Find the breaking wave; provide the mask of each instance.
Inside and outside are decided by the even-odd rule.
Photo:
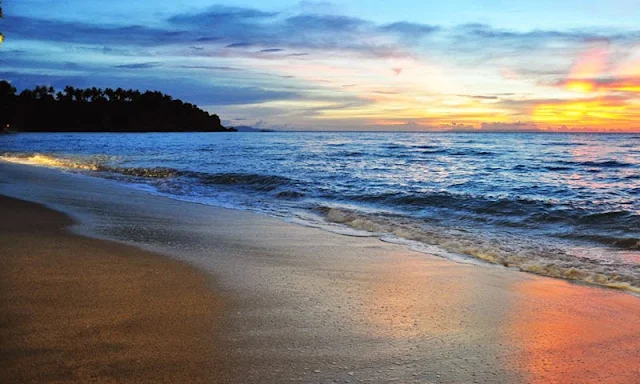
[[[640,269],[637,265],[620,263],[597,263],[592,260],[571,255],[560,249],[544,246],[515,237],[503,239],[495,238],[482,238],[463,231],[435,227],[404,217],[390,215],[368,214],[342,208],[318,207],[317,209],[330,222],[345,225],[353,229],[385,235],[390,235],[403,239],[438,247],[447,252],[474,258],[493,264],[516,268],[522,271],[552,277],[585,282],[633,292],[640,293]],[[629,246],[638,247],[638,239],[629,239]]]
[[[97,156],[86,158],[59,157],[41,154],[3,154],[0,159],[11,162],[24,164],[45,166],[71,170],[78,170],[120,175],[138,178],[156,179],[185,178],[196,179],[199,183],[207,185],[232,185],[249,187],[259,191],[271,191],[284,186],[295,184],[294,180],[280,176],[246,173],[221,173],[215,174],[192,171],[187,171],[166,167],[123,167],[107,165],[107,162],[114,159],[103,156]]]

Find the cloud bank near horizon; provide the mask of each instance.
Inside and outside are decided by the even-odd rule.
[[[581,28],[516,30],[471,22],[448,25],[402,21],[379,22],[342,14],[314,12],[316,3],[300,8],[270,10],[222,5],[158,16],[154,22],[139,24],[132,20],[119,23],[95,21],[90,22],[12,13],[6,8],[2,29],[7,39],[0,52],[3,69],[1,76],[21,88],[38,84],[86,86],[90,85],[157,89],[210,109],[230,121],[262,121],[263,127],[293,127],[301,129],[522,130],[639,130],[640,112],[640,30],[595,27]]]

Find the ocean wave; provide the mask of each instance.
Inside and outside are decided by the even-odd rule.
[[[366,155],[364,152],[358,151],[342,151],[334,154],[333,156],[340,158],[347,157],[358,157]]]
[[[604,160],[602,161],[558,161],[555,163],[559,164],[566,165],[574,167],[585,167],[608,168],[626,168],[635,166],[636,164],[621,161],[613,160]]]
[[[375,203],[382,203],[389,205],[412,207],[418,209],[429,207],[448,209],[461,210],[481,214],[514,215],[526,215],[553,208],[551,204],[547,202],[522,198],[495,198],[479,196],[463,193],[456,194],[449,192],[426,192],[404,193],[399,192],[367,195],[351,196],[352,200]]]
[[[544,166],[543,168],[550,171],[561,171],[572,170],[576,169],[574,167],[562,166]]]
[[[74,169],[90,171],[99,171],[102,160],[93,160],[57,157],[55,156],[37,153],[5,153],[0,155],[0,159],[8,162],[31,165],[36,165],[67,169]]]
[[[454,156],[497,156],[498,154],[494,152],[488,151],[469,150],[465,150],[463,151],[459,151],[453,152],[449,155]]]
[[[590,144],[579,142],[549,142],[547,143],[541,143],[538,145],[545,146],[559,146],[563,147],[572,146],[585,146]]]
[[[128,176],[138,177],[143,178],[171,178],[180,175],[180,171],[172,168],[160,167],[152,167],[148,168],[136,167],[129,168],[117,167],[112,167],[103,165],[99,165],[95,171],[109,172],[116,173]]]
[[[422,223],[398,216],[369,214],[352,210],[325,206],[316,208],[329,222],[341,224],[353,229],[392,236],[441,248],[445,254],[450,253],[470,257],[490,263],[516,268],[522,271],[558,278],[581,281],[593,284],[640,293],[640,270],[634,265],[601,263],[568,254],[562,250],[521,242],[513,238],[499,240],[494,238],[490,239],[477,237],[472,234],[456,231],[452,232],[438,228],[430,228]]]
[[[640,238],[636,237],[623,237],[609,236],[597,234],[570,233],[561,235],[561,237],[568,238],[585,240],[598,243],[609,246],[622,249],[632,250],[636,250],[640,249]]]
[[[250,186],[257,190],[266,191],[271,191],[283,186],[287,186],[296,182],[292,179],[280,176],[248,173],[227,173],[211,174],[195,172],[184,172],[183,175],[187,175],[193,177],[197,177],[201,183],[212,185],[243,185]]]
[[[94,156],[78,158],[40,154],[12,153],[5,153],[0,158],[6,161],[31,165],[37,165],[72,170],[77,170],[126,176],[144,179],[190,178],[197,179],[199,183],[207,185],[228,185],[247,186],[260,191],[272,191],[280,187],[297,184],[295,180],[281,176],[247,173],[210,173],[182,170],[166,167],[126,167],[114,166],[107,164],[114,159],[103,156]]]
[[[421,216],[428,215],[440,216],[445,212],[455,214],[456,218],[472,222],[491,223],[495,225],[514,228],[519,227],[524,229],[543,228],[549,225],[554,225],[555,230],[562,228],[566,231],[572,229],[585,231],[624,232],[640,228],[640,216],[632,211],[619,210],[607,212],[603,206],[587,207],[564,205],[558,206],[554,200],[538,200],[515,196],[495,197],[461,193],[436,191],[432,192],[396,192],[373,194],[347,195],[348,201],[373,205],[380,208],[394,207],[413,216],[415,212],[421,212]]]
[[[588,214],[583,215],[579,217],[578,222],[586,224],[609,224],[615,222],[622,223],[626,225],[638,225],[638,228],[640,228],[640,216],[634,215],[633,213],[626,211],[611,211],[607,212],[603,212]]]
[[[445,149],[428,149],[420,151],[421,154],[441,154],[448,153],[449,151]]]
[[[299,191],[298,191],[287,190],[276,193],[276,197],[286,199],[292,199],[304,197],[305,195],[304,193]]]

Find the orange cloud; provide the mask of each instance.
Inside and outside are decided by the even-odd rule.
[[[619,92],[640,93],[640,77],[635,78],[620,78],[598,79],[567,79],[557,84],[570,91],[584,93],[593,93],[598,92],[602,93],[609,92]]]
[[[571,99],[554,102],[543,102],[534,106],[531,111],[532,119],[536,123],[559,127],[565,126],[593,130],[620,131],[640,129],[640,76],[629,75],[629,64],[622,66],[614,67],[609,63],[610,54],[608,45],[601,45],[592,48],[576,60],[566,79],[555,84],[566,91],[590,95],[588,98]]]
[[[607,70],[608,62],[609,50],[607,45],[603,46],[602,45],[591,48],[576,61],[570,73],[569,78],[578,79],[588,79],[593,78],[602,74]]]
[[[635,104],[619,98],[604,98],[581,100],[569,100],[561,102],[551,103],[544,103],[536,105],[532,111],[532,118],[534,122],[541,124],[546,124],[556,126],[573,126],[596,130],[624,130],[639,129],[638,122],[640,118],[640,104]]]

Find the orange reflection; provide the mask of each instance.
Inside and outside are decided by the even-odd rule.
[[[464,330],[461,311],[455,311],[449,309],[466,307],[472,299],[470,281],[460,281],[456,284],[451,284],[449,280],[459,272],[452,268],[447,268],[445,263],[438,261],[426,261],[416,257],[407,257],[405,253],[390,256],[395,259],[391,265],[385,264],[378,271],[368,295],[364,299],[368,322],[377,334],[395,339],[410,338],[419,336],[430,337],[459,333]],[[442,264],[441,268],[427,267],[432,263]],[[446,294],[440,290],[446,287]]]
[[[640,341],[640,303],[637,297],[597,288],[578,287],[566,282],[550,280],[541,281],[536,279],[514,284],[513,289],[528,300],[515,300],[508,324],[508,339],[522,339],[522,352],[512,356],[510,364],[529,373],[529,383],[637,383],[640,378],[640,361],[638,357]]]

